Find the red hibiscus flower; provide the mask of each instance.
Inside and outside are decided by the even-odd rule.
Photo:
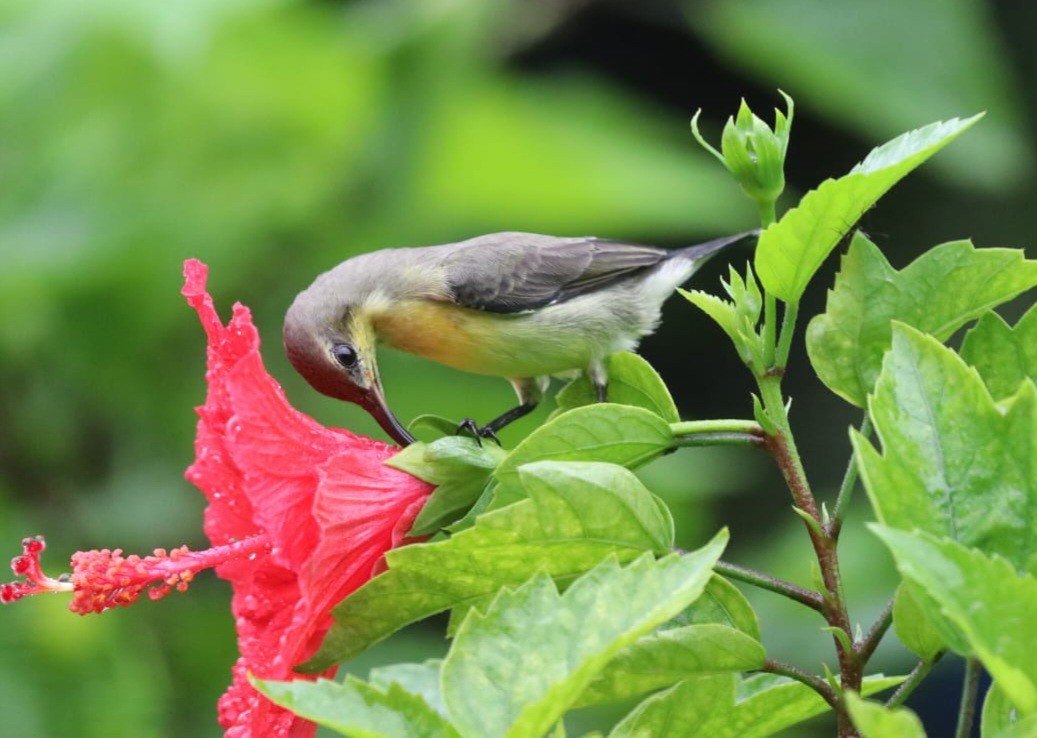
[[[314,735],[315,725],[270,702],[251,687],[246,675],[278,680],[332,676],[334,669],[310,677],[296,674],[292,668],[313,655],[331,624],[330,608],[375,575],[385,552],[401,542],[432,487],[383,463],[397,448],[341,429],[327,428],[291,407],[277,382],[265,371],[259,352],[259,338],[247,308],[237,304],[227,327],[221,323],[205,287],[207,266],[195,260],[185,261],[183,294],[197,311],[208,338],[207,401],[198,410],[196,458],[185,474],[208,498],[203,529],[214,548],[196,552],[181,548],[141,557],[110,550],[79,552],[72,557],[72,576],[54,579],[43,574],[39,561],[44,545],[42,538],[26,539],[11,568],[26,580],[0,586],[0,601],[9,602],[43,591],[73,592],[70,609],[81,614],[132,604],[145,590],[153,600],[186,586],[199,570],[215,567],[217,575],[231,582],[240,657],[233,668],[233,682],[219,702],[219,720],[227,738],[303,738]]]

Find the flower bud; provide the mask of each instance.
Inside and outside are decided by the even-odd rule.
[[[789,96],[781,92],[787,103],[787,115],[775,109],[775,123],[773,131],[762,119],[755,115],[743,99],[736,116],[728,119],[722,134],[720,152],[706,142],[699,132],[697,125],[698,111],[692,121],[692,132],[698,142],[726,166],[734,176],[748,196],[764,209],[773,210],[773,205],[783,190],[785,185],[783,169],[793,114],[793,101]]]

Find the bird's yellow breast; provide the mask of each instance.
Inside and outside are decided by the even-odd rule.
[[[370,313],[369,319],[379,340],[388,346],[421,356],[465,371],[513,378],[538,376],[585,368],[596,350],[582,338],[576,326],[568,326],[568,331],[550,330],[542,324],[546,314],[498,314],[464,308],[448,302],[416,299],[399,302]]]

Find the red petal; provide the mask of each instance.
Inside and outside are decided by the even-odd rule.
[[[231,322],[224,328],[205,288],[207,267],[193,259],[184,264],[184,295],[197,312],[208,337],[206,402],[200,407],[195,461],[186,474],[209,498],[204,529],[215,545],[261,533],[272,542],[271,555],[225,562],[216,571],[234,585],[233,608],[241,658],[234,668],[234,681],[220,702],[220,723],[227,729],[226,738],[307,738],[313,735],[314,725],[263,699],[247,682],[246,671],[268,679],[300,678],[292,667],[311,656],[331,624],[330,607],[370,579],[388,549],[400,542],[433,487],[383,463],[397,448],[338,429],[327,428],[290,406],[279,384],[266,372],[259,351],[259,338],[248,309],[236,304]]]

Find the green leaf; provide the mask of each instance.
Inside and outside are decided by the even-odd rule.
[[[876,201],[898,181],[978,121],[981,114],[964,120],[955,119],[932,124],[906,133],[875,149],[846,175],[838,179],[830,179],[805,195],[797,206],[787,211],[780,220],[767,228],[760,237],[755,256],[756,272],[768,292],[787,302],[797,302],[815,272],[843,236]]]
[[[727,301],[705,292],[697,290],[678,290],[682,296],[705,312],[720,326],[732,341],[742,361],[757,373],[765,368],[763,342],[757,329],[762,308],[763,298],[751,266],[747,265],[747,273],[744,280],[732,266],[729,273],[729,280],[722,283],[732,301]]]
[[[1033,306],[1011,329],[997,313],[988,313],[966,334],[960,352],[963,359],[978,370],[994,397],[1003,398],[1014,394],[1026,377],[1037,382],[1037,306]]]
[[[436,489],[421,510],[409,532],[409,536],[424,536],[435,532],[473,505],[485,489],[492,472],[506,455],[498,445],[491,443],[479,444],[474,439],[457,436],[447,436],[428,443],[419,442],[409,445],[385,463],[436,485]]]
[[[897,589],[893,611],[893,623],[897,636],[903,644],[927,662],[932,662],[938,653],[947,648],[947,643],[934,624],[926,614],[926,610],[909,583],[902,583]]]
[[[725,530],[696,552],[680,556],[672,555],[657,561],[648,553],[624,568],[614,559],[609,559],[575,581],[561,596],[548,575],[540,574],[517,590],[502,592],[484,615],[473,611],[462,625],[443,665],[443,695],[454,724],[467,736],[498,736],[539,738],[561,717],[600,670],[627,646],[686,607],[702,592],[728,538]]]
[[[847,692],[845,696],[847,707],[854,724],[860,732],[862,738],[927,738],[921,722],[915,713],[906,708],[887,708],[878,703],[867,701],[852,692]]]
[[[1000,687],[995,682],[987,692],[983,703],[980,734],[982,738],[1037,738],[1037,714],[1032,714],[1025,717],[1020,716],[1019,712],[1005,696]]]
[[[386,692],[394,683],[407,692],[421,696],[427,704],[442,716],[447,717],[447,710],[442,698],[441,687],[441,659],[431,659],[421,663],[402,663],[372,668],[368,680],[372,686]]]
[[[520,480],[530,498],[538,503],[538,512],[551,522],[545,522],[559,538],[569,537],[576,539],[585,536],[587,531],[623,530],[625,541],[634,541],[659,554],[667,553],[672,549],[674,538],[674,523],[668,508],[630,471],[618,465],[595,462],[536,462],[519,467]]]
[[[712,738],[762,738],[826,712],[831,708],[814,690],[799,682],[766,673],[741,680],[735,675],[719,675],[690,678],[665,691],[647,698],[622,720],[610,734],[609,738],[684,738],[688,736],[708,736]],[[879,677],[865,677],[862,687],[863,694],[872,694],[900,683],[903,679]]]
[[[522,467],[522,477],[531,483],[529,498],[476,519],[475,525],[445,540],[402,547],[386,553],[387,571],[369,581],[334,609],[335,623],[317,655],[304,667],[316,672],[352,656],[408,624],[438,612],[482,601],[504,586],[516,586],[540,570],[562,580],[574,578],[612,554],[622,560],[631,560],[646,551],[669,550],[672,546],[672,520],[656,502],[656,498],[631,474],[606,463],[543,462]]]
[[[878,376],[884,353],[890,348],[893,320],[900,321],[945,341],[962,325],[1037,284],[1037,261],[1026,261],[1024,251],[1009,249],[975,249],[969,241],[947,242],[928,251],[902,270],[894,270],[875,244],[858,231],[844,257],[833,289],[829,291],[826,312],[813,318],[808,327],[806,337],[807,350],[817,375],[833,392],[862,408]],[[1017,390],[1021,377],[1007,394]]]
[[[610,520],[627,527],[629,531],[640,528],[644,545],[659,554],[671,552],[674,540],[674,525],[671,513],[663,501],[649,491],[633,473],[620,466],[595,462],[535,462],[519,468],[520,481],[527,494],[541,502],[541,517],[560,522],[554,533],[561,540],[569,533],[578,538],[585,529],[600,530],[610,525]],[[447,632],[452,636],[470,608],[485,604],[492,594],[477,601],[466,602],[452,610]],[[638,489],[638,494],[628,497],[614,497],[612,490]]]
[[[1027,574],[1021,574],[1005,559],[963,546],[955,541],[919,531],[908,533],[872,523],[872,528],[891,550],[901,575],[921,588],[939,606],[941,615],[947,618],[962,634],[970,647],[970,654],[978,657],[1012,704],[1025,716],[1037,712],[1037,661],[1034,657],[1034,645],[1037,641],[1037,578]]]
[[[882,456],[858,432],[852,435],[863,482],[880,522],[903,530],[919,529],[1006,557],[1022,570],[1037,572],[1037,465],[1037,389],[1028,381],[1003,410],[995,403],[975,370],[933,338],[898,324],[869,408],[883,451]]]
[[[351,738],[461,738],[460,734],[419,696],[408,692],[396,684],[383,691],[352,677],[348,677],[343,684],[323,679],[312,682],[304,680],[281,682],[253,680],[256,689],[276,703],[303,717]]]
[[[758,619],[748,600],[732,583],[720,575],[714,574],[704,592],[694,604],[676,618],[670,625],[690,625],[713,624],[726,625],[741,631],[755,640],[762,640]]]
[[[667,687],[696,674],[748,671],[762,667],[767,653],[759,641],[734,628],[718,624],[683,626],[659,631],[641,639],[621,652],[594,680],[582,694],[576,706],[582,706],[625,699]]]
[[[533,461],[594,461],[615,463],[628,468],[634,468],[660,455],[672,447],[673,437],[669,423],[653,412],[643,408],[607,403],[600,403],[571,410],[542,425],[511,451],[498,467],[494,475],[500,484],[491,508],[495,508],[510,504],[525,496],[518,479],[518,468]]]
[[[607,398],[610,403],[640,407],[651,411],[669,423],[679,422],[680,417],[673,400],[663,380],[645,359],[635,353],[621,352],[607,356],[605,367],[608,379]],[[556,399],[559,411],[563,412],[578,407],[595,404],[597,400],[595,391],[589,379],[581,375],[558,392]]]
[[[427,431],[435,438],[451,436],[457,435],[458,429],[458,422],[445,417],[433,414],[423,414],[413,418],[407,426],[409,431],[413,434],[423,431]]]

